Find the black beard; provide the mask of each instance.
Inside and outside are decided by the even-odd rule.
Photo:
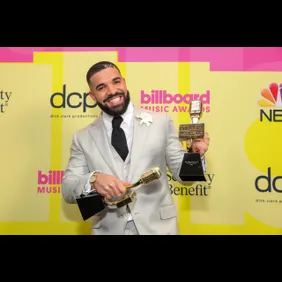
[[[102,111],[112,116],[119,116],[125,113],[127,109],[130,102],[130,96],[129,91],[127,91],[127,95],[124,94],[124,92],[116,92],[115,94],[111,94],[103,101],[105,102],[109,99],[115,97],[113,96],[118,96],[122,95],[124,98],[124,103],[121,108],[113,109],[115,108],[109,108],[108,106],[97,101],[96,100],[97,104]]]

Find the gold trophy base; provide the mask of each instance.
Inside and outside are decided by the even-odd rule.
[[[117,206],[117,208],[123,207],[124,206],[132,202],[136,197],[136,192],[134,191],[130,191],[132,192],[127,193],[120,199],[116,201],[110,201],[105,198],[104,197],[104,201],[107,205],[112,206]]]

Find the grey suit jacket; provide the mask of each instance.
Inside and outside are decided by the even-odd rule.
[[[161,178],[147,185],[141,185],[135,188],[137,196],[135,201],[129,204],[129,207],[137,228],[140,235],[145,235],[178,234],[177,208],[171,195],[166,174],[167,167],[176,179],[181,183],[191,185],[191,183],[185,183],[180,180],[179,173],[184,153],[186,152],[178,138],[178,133],[172,120],[168,114],[155,112],[150,112],[138,107],[134,106],[134,128],[133,141],[130,159],[130,166],[128,180],[133,183],[139,180],[142,173],[154,167],[160,167],[162,174]],[[113,158],[102,118],[101,116],[91,124],[75,133],[73,139],[70,158],[62,182],[62,196],[67,203],[76,203],[76,198],[80,196],[89,177],[92,171],[96,170],[100,170],[104,173],[116,176],[123,180],[117,168]],[[92,234],[123,234],[124,228],[126,224],[126,206],[118,209],[106,208],[98,214],[93,217],[93,221]],[[153,118],[153,122],[148,126],[145,124],[140,124],[140,119],[136,118],[143,112],[149,112]]]

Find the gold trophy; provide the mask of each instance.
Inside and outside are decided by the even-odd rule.
[[[179,176],[183,181],[206,181],[203,168],[201,157],[199,152],[193,152],[192,147],[192,143],[194,139],[200,139],[204,138],[205,129],[204,124],[199,122],[202,115],[202,100],[193,100],[190,104],[189,108],[189,112],[191,120],[191,124],[179,124],[179,139],[186,142],[187,153],[184,154]]]
[[[148,184],[161,177],[161,173],[160,168],[156,167],[155,167],[143,173],[140,178],[137,182],[131,185],[126,187],[126,189],[129,189],[125,194],[119,197],[114,197],[109,200],[105,199],[104,197],[104,202],[108,205],[112,206],[114,205],[118,207],[119,208],[133,201],[136,197],[136,192],[134,191],[130,191],[130,189],[139,186],[139,185],[144,184]]]
[[[131,190],[130,189],[138,186],[142,184],[148,184],[160,178],[162,174],[159,167],[155,167],[143,173],[140,178],[137,182],[131,185],[126,187],[126,193],[123,195],[118,197],[114,197],[109,200],[105,198],[100,194],[95,191],[91,192],[86,195],[82,195],[76,199],[80,212],[84,221],[88,219],[101,211],[108,206],[115,206],[119,208],[128,204],[133,201],[136,197],[136,192]]]

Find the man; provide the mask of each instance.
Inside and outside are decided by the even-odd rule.
[[[184,184],[179,177],[179,173],[185,151],[182,144],[179,140],[177,131],[170,116],[164,113],[150,112],[132,104],[130,100],[130,95],[125,81],[116,65],[110,62],[102,61],[92,66],[88,71],[86,77],[90,90],[90,96],[96,101],[102,112],[98,119],[91,124],[75,133],[73,139],[70,158],[62,182],[62,193],[64,200],[68,203],[76,203],[76,199],[94,189],[107,199],[124,195],[127,186],[139,180],[143,172],[155,167],[159,167],[162,174],[160,178],[147,185],[143,185],[133,188],[137,195],[134,201],[120,208],[111,206],[104,209],[92,217],[92,234],[127,234],[131,235],[160,234],[178,234],[177,209],[171,196],[166,174],[167,167],[178,181]],[[209,145],[209,137],[206,132],[204,139],[193,143],[193,148],[198,151],[203,159]],[[126,139],[122,149],[115,149],[115,136],[122,134]],[[119,122],[116,119],[120,119],[121,126],[116,129],[115,124]]]

